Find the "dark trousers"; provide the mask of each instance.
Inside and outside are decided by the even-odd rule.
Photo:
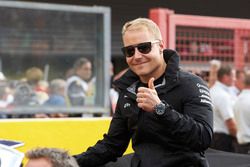
[[[231,152],[235,152],[235,146],[237,142],[236,138],[230,135],[229,135],[222,133],[214,133],[212,142],[211,147],[211,148],[223,151]]]
[[[235,149],[237,153],[248,154],[250,154],[250,143],[245,143],[247,144],[240,144],[236,145]]]

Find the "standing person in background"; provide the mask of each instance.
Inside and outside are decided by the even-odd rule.
[[[244,88],[245,72],[242,70],[236,70],[235,75],[236,76],[234,84],[231,88],[231,92],[233,96],[237,97],[240,93],[243,88]]]
[[[112,62],[110,62],[110,89],[109,93],[110,101],[111,108],[110,115],[111,116],[114,114],[118,98],[119,94],[118,93],[115,89],[112,84],[114,80],[114,67]]]
[[[234,145],[236,141],[236,136],[237,130],[235,121],[234,117],[233,106],[233,98],[231,94],[230,93],[230,86],[232,86],[234,80],[234,76],[233,69],[228,65],[224,65],[226,66],[221,66],[219,70],[218,71],[218,76],[217,74],[218,79],[214,85],[210,90],[212,101],[214,108],[214,136],[212,144],[212,148],[225,151],[234,152]]]
[[[87,152],[74,156],[81,167],[94,167],[104,164],[109,161],[114,161],[124,153],[131,138],[134,154],[131,163],[131,167],[155,167],[178,166],[208,166],[204,153],[209,146],[212,139],[212,108],[209,95],[209,91],[204,81],[200,78],[192,74],[185,72],[179,70],[179,56],[174,50],[164,50],[162,38],[159,28],[152,20],[144,18],[139,18],[126,23],[123,27],[122,36],[124,46],[122,50],[130,69],[119,79],[115,83],[116,88],[120,90],[117,106],[110,125],[108,133],[104,135],[104,139],[97,142],[95,146],[88,148]]]
[[[70,156],[67,151],[61,149],[53,148],[38,148],[30,150],[26,153],[26,157],[28,158],[28,161],[25,167],[79,167],[76,162],[75,159]]]
[[[250,154],[250,105],[249,101],[250,97],[250,72],[246,73],[244,81],[244,88],[239,95],[236,101],[234,106],[235,118],[237,125],[237,130],[238,128],[237,134],[237,138],[239,145],[236,146],[236,152],[240,153],[249,154]]]
[[[221,62],[218,60],[211,60],[210,63],[210,68],[209,72],[208,85],[210,89],[213,85],[214,85],[217,80],[217,74],[219,69],[221,65]]]
[[[66,92],[72,106],[81,106],[85,105],[85,101],[88,90],[88,83],[90,80],[92,76],[92,65],[90,61],[86,58],[81,58],[77,60],[76,60],[73,67],[74,74],[70,77],[67,80]]]
[[[110,92],[111,102],[111,106],[112,112],[111,110],[111,115],[112,117],[114,113],[116,108],[117,103],[119,96],[119,92],[118,92],[113,84],[113,82],[119,79],[128,69],[129,68],[126,68],[122,70],[112,77],[111,87]]]

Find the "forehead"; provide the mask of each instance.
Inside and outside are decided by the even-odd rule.
[[[45,158],[40,158],[36,159],[30,159],[27,163],[25,167],[53,167],[53,166],[50,161]]]
[[[154,39],[153,36],[153,35],[146,27],[142,26],[134,26],[130,28],[124,33],[123,38],[124,45],[130,45],[139,43],[143,42],[147,42]]]
[[[125,37],[126,35],[140,32],[151,34],[152,34],[149,29],[149,28],[144,25],[131,25],[131,26],[127,28],[126,32],[124,34]]]
[[[87,69],[88,69],[92,67],[92,64],[89,62],[88,62],[84,64],[79,68],[84,69],[82,68]]]

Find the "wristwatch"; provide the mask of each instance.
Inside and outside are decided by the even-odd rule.
[[[160,116],[164,114],[166,111],[166,105],[162,102],[160,102],[160,103],[154,106],[154,110],[156,114]]]

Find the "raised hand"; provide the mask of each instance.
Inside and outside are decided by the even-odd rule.
[[[157,92],[154,85],[154,79],[153,77],[149,79],[148,84],[148,88],[144,87],[140,87],[138,88],[137,99],[138,107],[143,109],[145,111],[150,112],[154,112],[154,107],[155,105],[160,103],[161,101],[158,96]]]

